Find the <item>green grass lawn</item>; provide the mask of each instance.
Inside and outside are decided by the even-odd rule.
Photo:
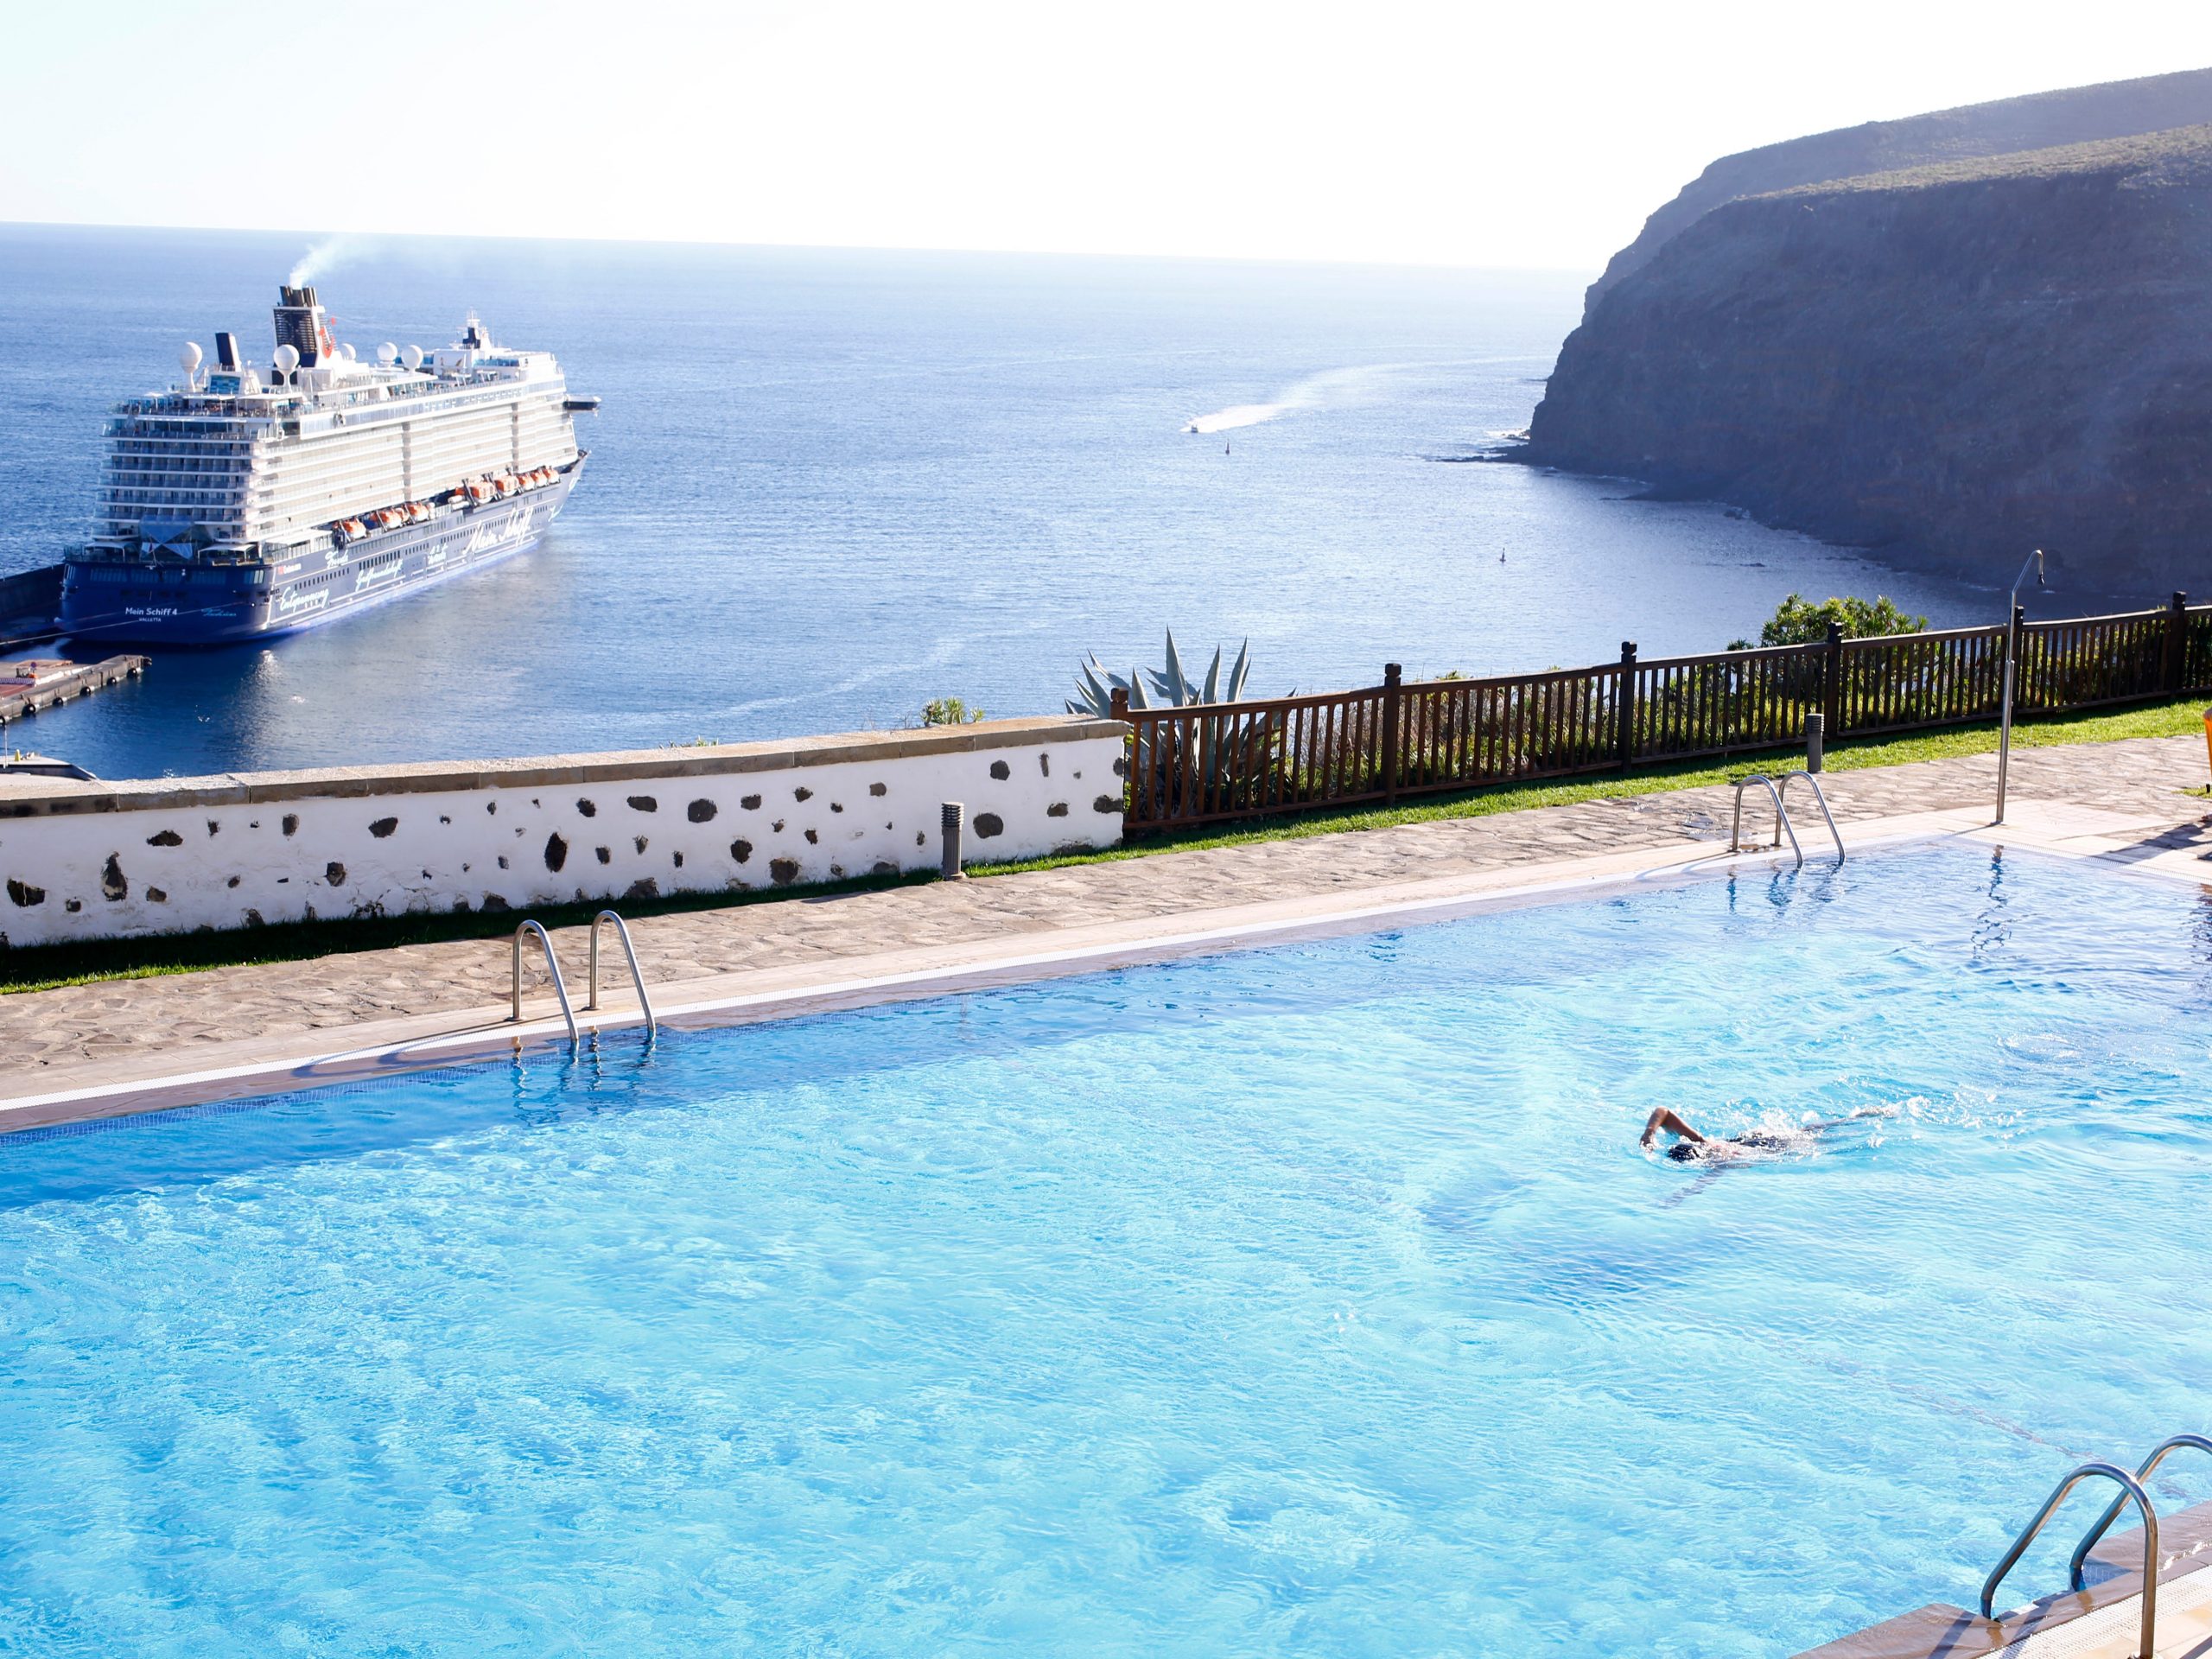
[[[467,938],[496,939],[510,935],[520,914],[477,912],[283,925],[247,931],[167,935],[139,939],[0,950],[0,995],[101,980],[133,978]],[[1112,850],[969,868],[975,879],[1189,850],[1459,818],[1726,783],[1759,764],[1759,755],[1747,753],[1719,763],[1692,762],[1587,779],[1497,786],[1421,798],[1390,807],[1322,810],[1243,824],[1147,837]],[[2020,748],[2200,734],[2205,704],[2201,698],[2100,714],[2063,716],[2015,725],[2012,742]],[[1993,722],[1901,738],[1839,741],[1827,747],[1826,768],[1836,772],[1994,752],[1998,735]],[[680,895],[623,905],[629,918],[868,892],[936,880],[929,872],[895,877],[869,877],[812,887]],[[600,904],[533,906],[529,913],[550,927],[587,924]]]

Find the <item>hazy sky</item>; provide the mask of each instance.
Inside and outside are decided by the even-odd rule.
[[[2212,4],[1761,1],[1758,3],[1285,3],[1283,0],[1116,0],[1109,4],[615,0],[109,0],[97,8],[0,0],[0,219],[1143,253],[1593,269],[1715,156],[1818,130],[2031,91],[2212,65]]]

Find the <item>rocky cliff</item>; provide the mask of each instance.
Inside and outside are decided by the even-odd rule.
[[[2212,594],[2212,124],[1878,172],[1724,200],[1661,239],[1646,258],[1593,294],[1582,326],[1568,339],[1533,421],[1526,460],[1641,479],[1662,493],[1738,503],[1770,522],[1883,550],[1901,564],[2005,576],[2038,544],[2080,584],[2110,591],[2180,587]]]
[[[1635,240],[1614,256],[1588,296],[1592,302],[1652,257],[1664,242],[1712,210],[1732,200],[1866,175],[2139,135],[2212,122],[2212,68],[2040,93],[1811,135],[1719,159],[1649,219]]]

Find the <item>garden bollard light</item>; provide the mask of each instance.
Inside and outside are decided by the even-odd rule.
[[[963,830],[965,808],[962,803],[945,802],[941,806],[943,838],[941,874],[945,880],[963,880],[966,879],[963,868]]]
[[[2212,707],[2205,709],[2203,717],[2205,725],[2208,757],[2208,765],[2212,766]],[[2212,783],[2208,783],[2207,791],[2208,794],[2212,794]]]
[[[1825,715],[1820,712],[1809,712],[1805,717],[1806,772],[1816,774],[1823,771]]]

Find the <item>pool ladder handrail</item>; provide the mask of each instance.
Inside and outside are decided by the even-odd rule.
[[[1802,868],[1804,855],[1786,805],[1789,785],[1802,777],[1811,788],[1835,845],[1839,864],[1846,859],[1843,842],[1817,777],[1804,768],[1796,768],[1783,773],[1779,787],[1768,774],[1754,772],[1737,780],[1734,786],[1734,807],[1730,842],[1731,853],[1747,850],[1741,842],[1744,790],[1755,783],[1764,786],[1776,810],[1776,829],[1770,848],[1777,850],[1786,832],[1798,868]]]
[[[2082,1590],[2086,1559],[2126,1506],[2127,1493],[2117,1497],[2079,1542],[2069,1561],[2069,1581],[2072,1590]],[[2148,1480],[2171,1452],[2181,1449],[2195,1449],[2212,1453],[2212,1440],[2199,1434],[2184,1433],[2171,1436],[2154,1447],[2135,1471],[2135,1479],[2147,1490]]]
[[[2076,1466],[2056,1486],[2028,1526],[2022,1531],[1982,1586],[1980,1601],[1980,1617],[1994,1623],[1993,1598],[2002,1580],[2026,1551],[2063,1500],[2079,1482],[2090,1478],[2109,1478],[2122,1488],[2119,1508],[2132,1499],[2143,1514],[2145,1535],[2142,1600],[2138,1659],[2155,1659],[2155,1619],[2159,1559],[2157,1515],[2145,1491],[2135,1474],[2106,1461],[2089,1460]]]
[[[1765,774],[1755,772],[1736,780],[1734,794],[1734,810],[1729,849],[1732,854],[1748,850],[1740,843],[1744,790],[1756,782],[1765,788],[1775,807],[1776,828],[1771,847],[1778,850],[1784,832],[1788,835],[1798,868],[1802,868],[1804,861],[1802,849],[1781,795],[1771,778]]]
[[[611,909],[601,909],[593,918],[589,938],[588,1008],[594,1010],[601,1008],[600,983],[600,930],[601,922],[613,922],[626,957],[645,1020],[646,1041],[650,1046],[657,1038],[657,1023],[631,935],[622,918]]]
[[[527,934],[534,934],[540,944],[573,1047],[580,1044],[580,1032],[562,974],[545,928],[534,919],[526,919],[518,925],[512,938],[512,1023],[523,1021],[522,986],[523,938]]]
[[[1812,790],[1834,843],[1839,864],[1845,861],[1847,855],[1842,840],[1818,777],[1809,770],[1801,767],[1785,772],[1780,786],[1780,797],[1786,802],[1790,784],[1802,777]]]

